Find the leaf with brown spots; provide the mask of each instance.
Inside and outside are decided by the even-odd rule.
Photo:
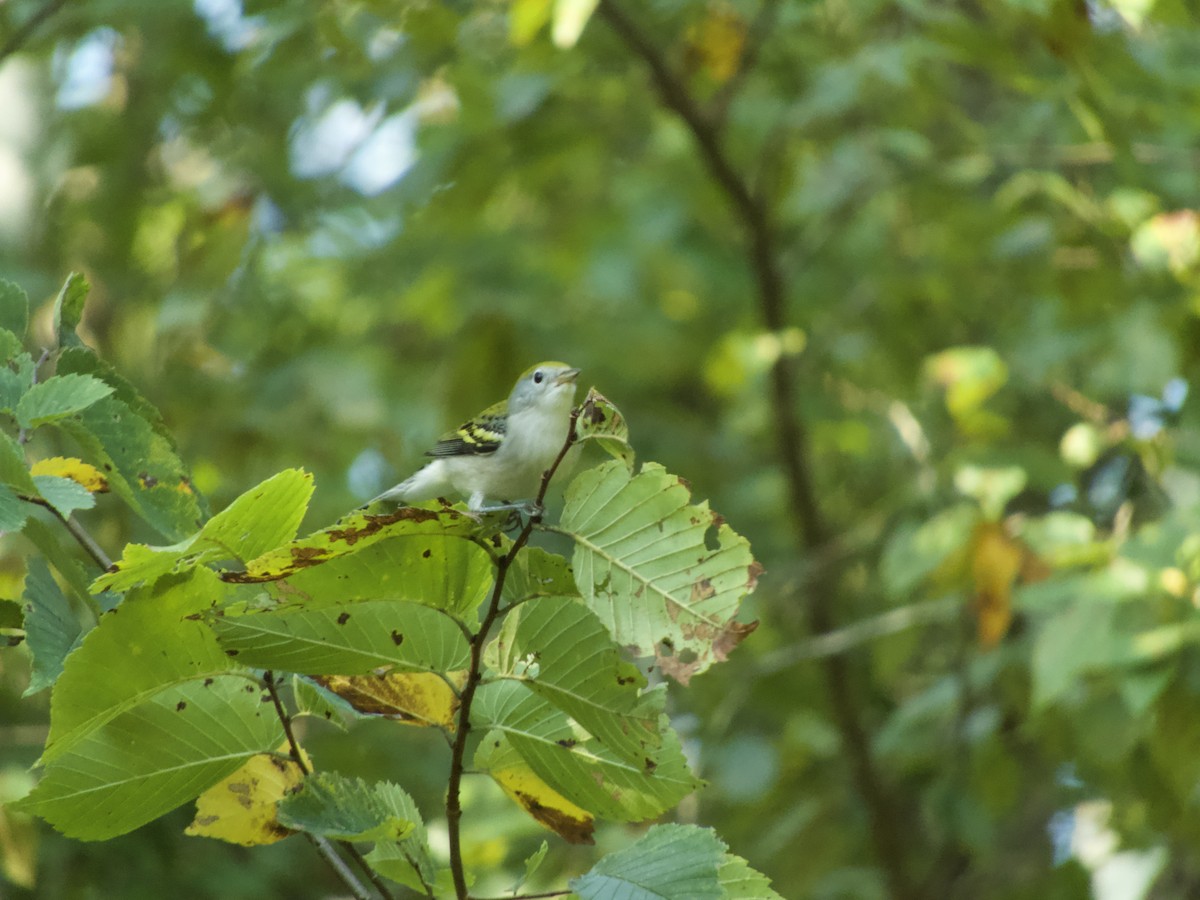
[[[701,784],[689,771],[676,734],[672,731],[665,715],[659,715],[656,726],[659,736],[655,747],[638,760],[627,760],[617,755],[549,702],[520,683],[502,680],[482,685],[476,695],[472,716],[474,726],[491,728],[480,743],[480,753],[500,739],[506,740],[534,774],[559,795],[593,815],[626,822],[642,821],[662,815]],[[660,690],[651,693],[660,705],[666,693]]]
[[[276,802],[297,788],[304,778],[304,773],[296,762],[274,755],[260,754],[250,758],[240,769],[207,790],[196,799],[196,817],[184,832],[188,835],[213,838],[244,846],[252,846],[274,843],[292,834],[291,830],[279,824],[276,815]],[[284,754],[289,747],[285,742],[278,750]]]
[[[566,798],[547,784],[513,748],[510,742],[499,732],[494,732],[482,741],[475,757],[476,768],[486,771],[508,795],[534,819],[572,844],[593,844],[594,816]]]
[[[568,488],[564,513],[558,530],[575,540],[574,577],[586,604],[596,613],[619,644],[638,656],[653,657],[664,673],[682,683],[720,661],[755,627],[734,620],[741,602],[755,586],[763,569],[753,558],[749,544],[704,503],[693,505],[687,485],[656,463],[646,463],[635,476],[615,461],[581,473]]]
[[[250,561],[243,572],[230,572],[222,576],[228,581],[240,583],[261,583],[285,578],[302,570],[330,562],[344,556],[361,551],[381,541],[398,537],[450,535],[465,536],[473,534],[479,526],[459,511],[430,504],[422,506],[402,507],[386,514],[375,514],[359,511],[344,517],[333,525],[302,538],[275,548]]]
[[[453,731],[455,726],[455,717],[459,704],[455,691],[441,676],[431,673],[394,673],[354,676],[316,676],[316,681],[351,704],[355,709],[364,714],[384,716],[406,724],[438,727]]]

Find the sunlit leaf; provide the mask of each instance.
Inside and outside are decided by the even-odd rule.
[[[205,524],[195,535],[173,546],[156,547],[134,544],[127,545],[123,556],[110,571],[96,580],[94,590],[124,590],[142,583],[149,583],[169,572],[177,572],[208,562],[251,559],[293,537],[306,510],[313,488],[311,475],[299,469],[290,469],[282,472],[243,494]]]

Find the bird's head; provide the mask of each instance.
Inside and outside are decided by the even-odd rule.
[[[577,379],[580,370],[561,362],[548,361],[539,363],[529,368],[518,379],[508,399],[508,410],[510,414],[534,407],[569,409],[574,399]]]

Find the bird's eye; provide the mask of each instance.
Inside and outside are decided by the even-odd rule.
[[[535,384],[540,384],[544,379],[544,374],[541,370],[537,370],[533,375],[533,380]]]

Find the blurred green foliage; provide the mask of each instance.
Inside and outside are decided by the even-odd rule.
[[[904,853],[902,878],[919,896],[1078,897],[1115,880],[1118,898],[1200,892],[1195,711],[1200,695],[1197,612],[1200,571],[1200,420],[1185,391],[1197,378],[1200,325],[1200,21],[1182,0],[782,0],[765,6],[751,0],[650,0],[625,6],[682,85],[720,117],[722,147],[773,217],[788,300],[786,332],[765,332],[741,228],[681,120],[661,104],[642,63],[597,15],[572,48],[514,18],[533,4],[478,0],[333,0],[323,3],[99,0],[79,5],[10,0],[0,11],[0,97],[0,272],[36,299],[32,330],[50,343],[53,299],[67,271],[84,270],[94,287],[81,331],[93,347],[159,407],[213,510],[282,468],[301,465],[317,475],[309,526],[320,527],[409,471],[437,433],[500,396],[532,359],[565,358],[624,410],[639,454],[680,473],[748,538],[768,571],[751,603],[762,624],[725,667],[698,678],[673,711],[708,786],[680,814],[710,826],[789,897],[885,897],[869,816],[815,657],[843,653],[855,703]],[[13,897],[159,896],[161,884],[187,884],[193,896],[311,896],[336,886],[301,845],[248,853],[182,835],[179,815],[102,846],[74,844],[23,823],[0,832],[7,880],[28,885]],[[820,506],[838,537],[819,552],[797,549],[767,376],[779,353],[792,355]],[[360,727],[352,743],[314,727],[306,742],[331,768],[405,782],[420,804],[436,807],[445,765],[437,742]],[[47,718],[15,653],[0,671],[0,800],[21,794]],[[482,786],[469,815],[476,858],[517,874],[543,834]],[[152,537],[104,498],[81,518],[109,551]],[[846,633],[818,637],[807,630],[816,572]],[[5,538],[1,597],[20,598],[24,546]],[[579,872],[588,854],[556,847],[548,864]],[[628,842],[617,829],[598,837],[603,850]],[[987,647],[985,621],[1004,636]]]

